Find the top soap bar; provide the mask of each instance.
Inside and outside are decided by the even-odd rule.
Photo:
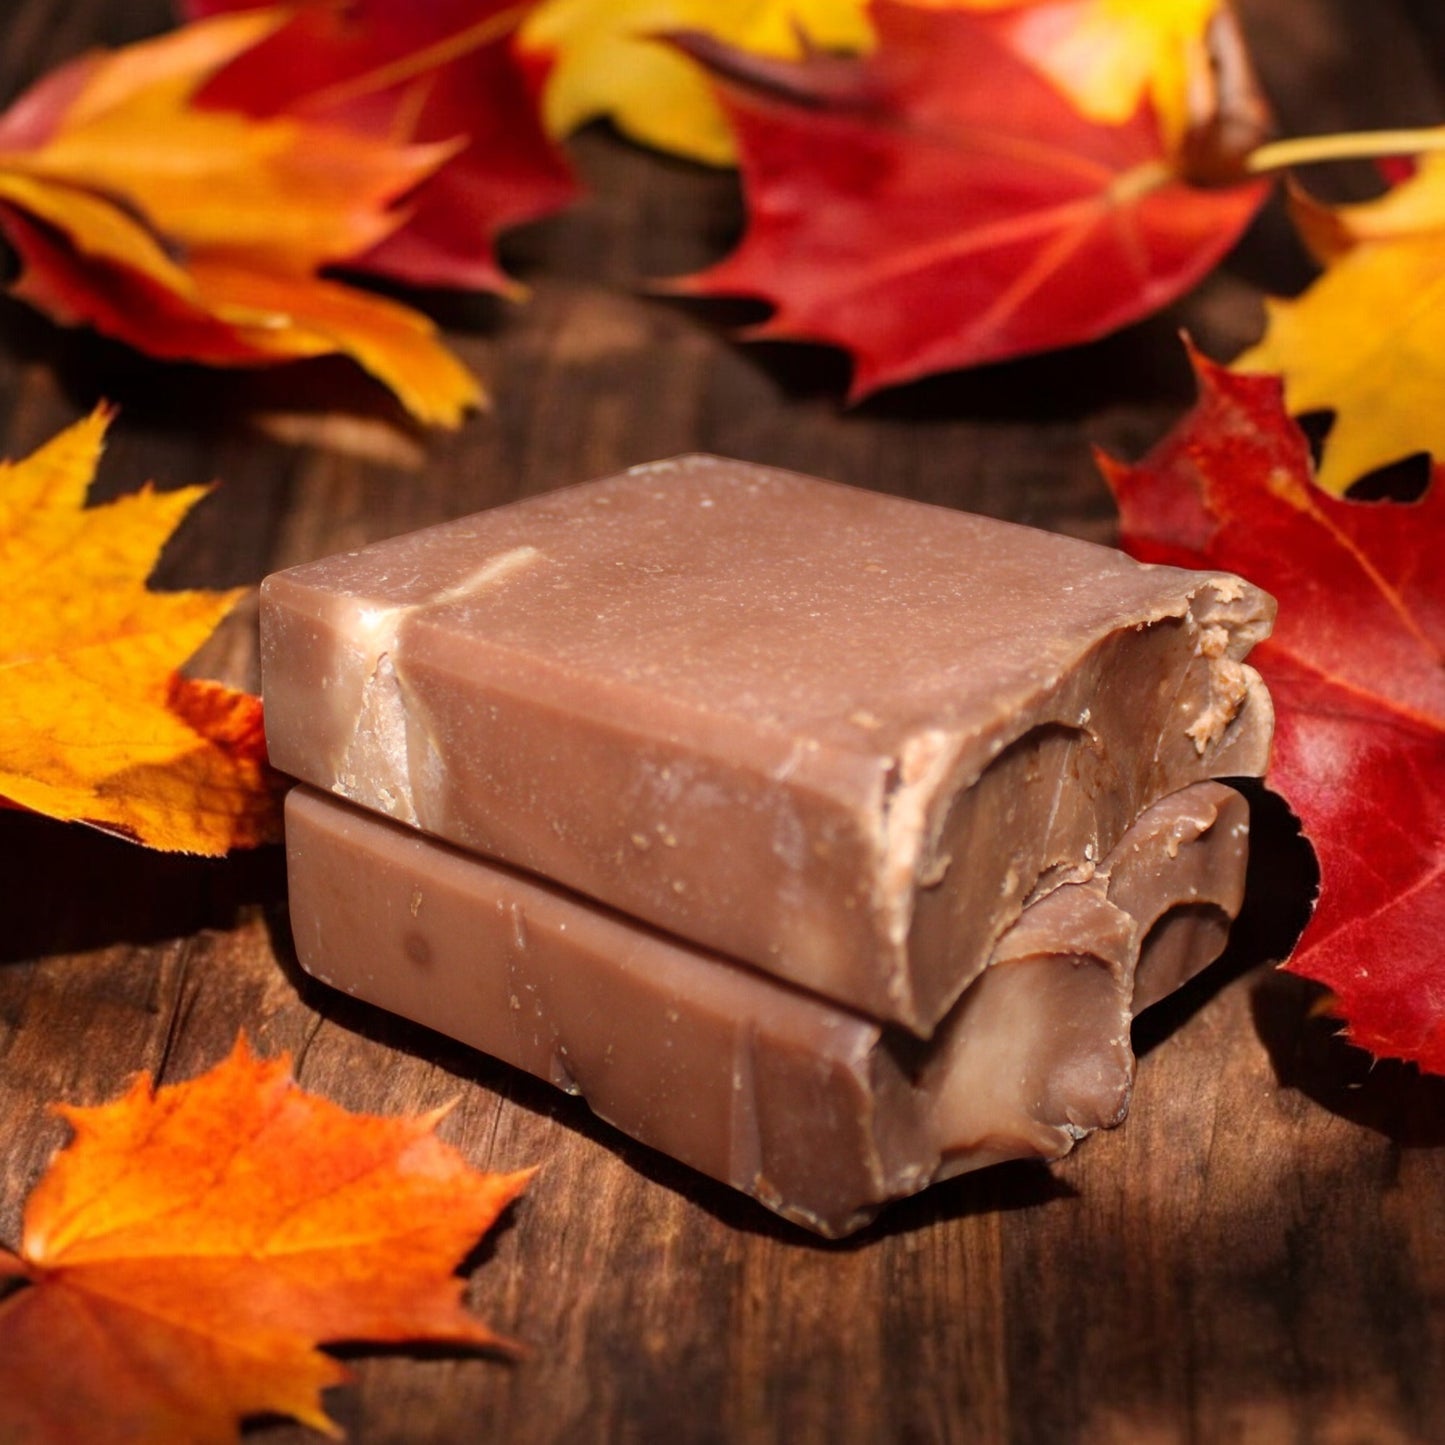
[[[1237,577],[1141,565],[1110,549],[1010,524],[713,457],[687,456],[576,486],[272,575],[262,587],[262,654],[268,740],[276,767],[427,832],[549,877],[644,920],[925,1035],[977,973],[1030,896],[1088,872],[1150,803],[1196,780],[1263,771],[1273,722],[1267,692],[1242,657],[1271,627],[1272,600]]]

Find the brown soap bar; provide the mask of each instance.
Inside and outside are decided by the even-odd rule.
[[[928,1040],[849,1011],[516,870],[493,864],[302,786],[288,797],[286,827],[293,932],[302,967],[327,983],[432,1027],[584,1096],[597,1113],[640,1140],[746,1192],[780,1213],[826,1235],[845,1234],[866,1222],[882,1203],[957,1173],[1011,1157],[1060,1157],[1089,1129],[1119,1123],[1127,1109],[1133,1069],[1128,1027],[1138,999],[1179,983],[1217,955],[1241,898],[1248,814],[1241,795],[1218,783],[1201,783],[1163,800],[1145,813],[1087,883],[1063,884],[1027,907],[993,952],[992,961]]]
[[[925,1036],[960,995],[1039,885],[1085,875],[1150,803],[1199,779],[1262,772],[1273,725],[1268,695],[1241,658],[1271,627],[1272,600],[1235,576],[1140,565],[1111,549],[975,516],[712,457],[679,457],[272,575],[262,587],[262,653],[268,741],[277,768],[432,834],[555,880],[638,918]]]

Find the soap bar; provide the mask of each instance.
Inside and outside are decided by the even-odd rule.
[[[926,1041],[671,936],[533,876],[492,863],[304,786],[287,799],[286,835],[293,934],[301,966],[327,983],[464,1041],[586,1098],[595,1111],[628,1134],[752,1195],[786,1217],[828,1236],[856,1230],[885,1202],[962,1171],[1016,1157],[1058,1158],[1089,1130],[1122,1120],[1134,1075],[1128,1028],[1136,1007],[1190,976],[1218,954],[1241,897],[1247,848],[1247,809],[1241,795],[1218,783],[1200,783],[1153,805],[1085,882],[1063,884],[1031,903],[993,949],[988,965]]]
[[[1268,695],[1242,657],[1271,627],[1272,600],[1232,575],[1139,565],[1113,549],[963,513],[712,457],[684,457],[534,498],[270,576],[261,590],[263,684],[272,763],[293,776],[467,849],[532,871],[666,930],[926,1037],[985,964],[1002,935],[1039,888],[1086,875],[1149,804],[1197,780],[1263,772],[1273,724]]]

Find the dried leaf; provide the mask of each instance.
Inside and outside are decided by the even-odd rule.
[[[1157,124],[1144,109],[1118,127],[1089,122],[1010,48],[996,18],[880,1],[874,8],[880,47],[866,62],[814,57],[797,64],[767,61],[694,39],[687,47],[713,65],[742,147],[749,225],[740,247],[720,264],[672,287],[685,293],[754,295],[773,304],[776,313],[750,335],[826,342],[847,348],[855,358],[854,396],[928,373],[1071,344],[1103,335],[1168,303],[1213,266],[1247,223],[1266,193],[1260,184],[1205,190],[1180,181]]]
[[[0,722],[0,797],[58,819],[83,821],[157,848],[215,855],[268,840],[279,834],[278,780],[266,765],[259,699],[221,686],[180,678],[175,669],[202,645],[241,592],[148,592],[144,583],[169,535],[207,489],[197,486],[163,493],[145,490],[93,508],[83,505],[99,457],[107,418],[100,410],[18,464],[0,464],[0,564],[8,590],[6,629],[0,652],[7,704]]]
[[[84,57],[39,86],[0,121],[0,223],[23,263],[15,293],[65,323],[85,323],[153,355],[224,365],[258,365],[337,352],[349,354],[395,391],[422,421],[453,425],[480,396],[474,379],[441,344],[427,318],[393,302],[317,276],[322,267],[349,262],[389,239],[406,218],[396,203],[446,162],[456,145],[414,145],[366,136],[335,124],[288,116],[258,120],[193,105],[194,92],[208,76],[277,34],[288,10],[224,16],[118,52]]]
[[[123,1098],[95,1108],[59,1107],[75,1134],[29,1197],[19,1255],[0,1254],[0,1272],[29,1282],[0,1301],[0,1439],[50,1445],[236,1441],[240,1417],[261,1412],[285,1413],[329,1434],[337,1433],[321,1406],[321,1390],[346,1378],[346,1370],[315,1347],[323,1341],[430,1342],[493,1348],[502,1342],[461,1306],[462,1284],[451,1271],[525,1184],[529,1173],[478,1174],[433,1133],[442,1113],[396,1119],[353,1115],[291,1083],[288,1059],[259,1060],[241,1038],[227,1061],[196,1080],[158,1089],[142,1074]]]
[[[872,45],[864,0],[543,0],[525,21],[518,38],[524,53],[546,58],[551,66],[543,93],[545,123],[553,135],[564,136],[595,119],[609,118],[630,140],[712,165],[732,165],[737,159],[731,129],[701,68],[660,39],[673,32],[696,31],[754,54],[785,59],[801,58],[806,48],[856,52]]]
[[[1289,410],[1297,414],[1326,410],[1335,413],[1320,466],[1319,485],[1338,496],[1368,471],[1422,450],[1445,458],[1445,415],[1437,401],[1445,378],[1445,155],[1425,157],[1415,175],[1373,202],[1330,209],[1297,190],[1292,202],[1300,229],[1326,270],[1298,300],[1269,300],[1265,339],[1235,362],[1241,371],[1283,374]]]
[[[514,30],[531,7],[530,0],[352,0],[347,5],[308,0],[275,31],[220,71],[200,93],[199,103],[259,117],[293,116],[331,124],[382,142],[403,135],[412,140],[457,146],[457,153],[409,196],[404,224],[349,263],[351,268],[421,285],[495,290],[515,295],[520,289],[498,268],[494,246],[500,231],[558,210],[575,198],[577,188],[569,164],[541,127],[535,90],[543,78],[518,61],[511,44]],[[249,0],[190,0],[191,14],[250,9]]]
[[[1197,358],[1201,395],[1195,410],[1138,466],[1105,465],[1120,508],[1125,545],[1144,560],[1233,569],[1274,593],[1280,603],[1275,633],[1250,654],[1276,699],[1278,725],[1269,781],[1293,806],[1318,854],[1322,880],[1316,909],[1288,967],[1331,988],[1353,1041],[1378,1056],[1411,1059],[1433,1072],[1445,1072],[1445,793],[1445,580],[1433,561],[1445,540],[1445,490],[1440,473],[1419,503],[1356,503],[1330,497],[1311,482],[1308,444],[1284,412],[1278,379],[1238,376]]]

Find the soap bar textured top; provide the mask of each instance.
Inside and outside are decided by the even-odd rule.
[[[1273,722],[1267,693],[1242,657],[1270,629],[1271,599],[1237,577],[1139,565],[1111,549],[979,517],[711,457],[684,457],[539,497],[273,575],[262,587],[262,649],[268,737],[275,766],[400,822],[557,880],[630,914],[864,1011],[927,1033],[976,974],[1036,888],[1080,877],[1154,800],[1202,778],[1262,772]]]

